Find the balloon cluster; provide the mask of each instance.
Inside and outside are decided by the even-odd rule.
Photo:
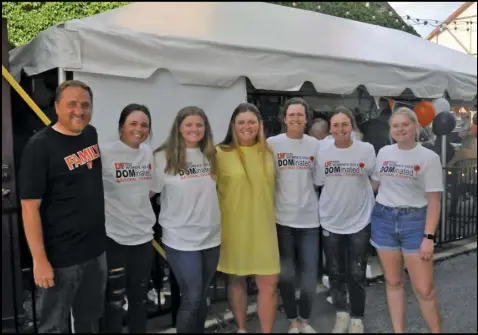
[[[451,111],[450,105],[447,100],[443,98],[439,98],[431,102],[426,101],[422,101],[415,105],[414,110],[417,117],[418,121],[423,128],[426,127],[432,123],[432,130],[435,135],[440,136],[448,135],[455,129],[456,125],[456,119],[454,113],[449,112]]]

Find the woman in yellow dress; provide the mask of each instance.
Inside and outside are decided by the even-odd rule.
[[[247,299],[246,276],[255,276],[258,289],[258,313],[263,333],[271,333],[277,306],[277,283],[280,270],[279,255],[274,210],[274,172],[273,154],[266,142],[263,130],[263,124],[258,108],[249,103],[241,103],[233,112],[226,137],[217,147],[217,181],[221,218],[222,238],[218,270],[229,275],[228,295],[230,304],[238,326],[238,333],[245,333]]]

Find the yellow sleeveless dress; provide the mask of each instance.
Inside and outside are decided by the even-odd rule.
[[[272,153],[268,155],[267,172],[265,174],[262,162],[262,155],[258,150],[258,144],[250,147],[240,147],[244,158],[245,170],[236,151],[225,152],[217,146],[217,177],[218,195],[221,214],[221,220],[222,238],[218,271],[228,274],[241,276],[256,275],[270,275],[279,274],[280,270],[279,255],[274,208],[274,175],[275,171]]]

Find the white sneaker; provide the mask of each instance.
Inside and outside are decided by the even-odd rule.
[[[128,310],[128,300],[126,296],[124,298],[124,302],[123,306],[122,306],[125,312],[129,311]]]
[[[366,270],[366,278],[369,279],[373,278],[372,274],[371,267],[368,263],[367,265]]]
[[[289,327],[288,333],[300,333],[299,328],[295,327]]]
[[[299,327],[299,332],[302,333],[317,333],[308,323],[302,322]]]
[[[329,278],[327,275],[323,275],[322,280],[322,284],[328,289],[330,289],[330,285]]]
[[[327,302],[333,305],[333,300],[332,296],[328,296],[326,299]]]
[[[152,301],[155,305],[158,305],[158,297],[157,290],[154,288],[147,293],[148,300]]]
[[[362,319],[352,318],[350,322],[349,333],[364,333],[364,325]]]
[[[347,333],[348,329],[349,329],[350,317],[349,313],[345,312],[337,312],[336,317],[336,322],[334,327],[332,331],[332,333]]]

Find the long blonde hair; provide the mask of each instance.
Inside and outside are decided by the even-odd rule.
[[[174,120],[167,140],[153,152],[154,154],[161,151],[165,151],[166,165],[164,171],[166,174],[177,175],[180,170],[184,170],[187,168],[186,155],[186,149],[184,144],[184,140],[179,130],[182,123],[186,117],[194,115],[200,116],[203,120],[205,127],[205,133],[203,138],[199,143],[199,148],[209,163],[210,167],[211,175],[214,178],[216,174],[216,151],[213,140],[211,126],[205,113],[201,108],[194,106],[188,106],[181,109]]]
[[[273,156],[273,152],[267,143],[264,133],[263,121],[260,113],[257,107],[250,103],[240,103],[235,109],[231,117],[227,133],[223,141],[218,145],[222,150],[227,152],[234,151],[236,152],[240,161],[249,180],[250,180],[249,176],[245,167],[244,156],[243,152],[241,151],[238,139],[234,129],[234,124],[236,119],[239,114],[247,112],[251,112],[257,117],[259,124],[259,129],[255,140],[258,145],[258,150],[261,154],[264,174],[267,175],[267,166],[269,161],[266,156]]]

